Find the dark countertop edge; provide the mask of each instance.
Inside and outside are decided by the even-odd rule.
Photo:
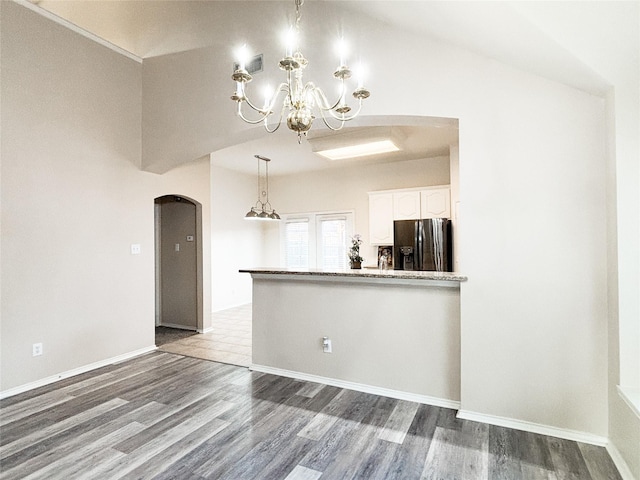
[[[419,280],[433,280],[449,282],[463,282],[469,279],[465,276],[450,272],[428,272],[416,271],[388,270],[383,273],[374,269],[350,270],[341,271],[305,270],[293,270],[274,268],[255,268],[251,269],[240,269],[239,273],[277,275],[325,276],[366,278],[402,279]]]

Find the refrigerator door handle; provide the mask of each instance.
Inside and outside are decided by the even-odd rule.
[[[433,231],[433,239],[434,243],[433,247],[435,260],[435,271],[443,271],[443,262],[445,251],[444,253],[443,226],[443,219],[433,219],[434,228]]]
[[[423,252],[424,244],[424,223],[421,219],[416,222],[416,240],[417,246],[415,255],[414,260],[414,268],[417,270],[423,270],[423,258],[424,250]]]

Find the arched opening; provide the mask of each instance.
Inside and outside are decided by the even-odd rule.
[[[202,208],[199,202],[181,195],[172,194],[159,197],[154,200],[155,224],[155,290],[156,305],[155,326],[185,331],[203,331],[203,266],[202,243]]]

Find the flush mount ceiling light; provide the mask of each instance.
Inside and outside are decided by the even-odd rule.
[[[402,129],[391,126],[378,126],[374,127],[364,127],[346,128],[338,133],[323,134],[316,132],[308,137],[313,152],[330,160],[339,160],[377,155],[402,151],[406,148],[407,135]]]
[[[291,30],[288,38],[285,56],[279,61],[279,66],[286,74],[286,81],[280,84],[274,93],[266,93],[264,106],[260,108],[250,101],[246,94],[246,84],[253,79],[245,67],[247,59],[245,47],[241,51],[237,69],[233,73],[232,78],[236,83],[236,91],[230,98],[237,102],[237,114],[241,119],[250,124],[263,123],[267,132],[274,133],[282,123],[286,111],[288,111],[286,118],[288,128],[297,133],[300,144],[302,135],[309,131],[315,118],[313,111],[319,112],[324,123],[330,130],[340,130],[346,122],[356,117],[360,111],[363,99],[370,97],[370,92],[363,87],[362,72],[360,72],[358,85],[351,95],[358,100],[358,107],[355,113],[351,113],[351,107],[346,104],[346,82],[353,73],[345,64],[343,43],[341,50],[339,66],[333,75],[341,84],[339,97],[335,103],[330,103],[323,91],[312,82],[303,83],[303,72],[309,62],[300,51],[298,44],[300,17],[300,8],[305,0],[295,0],[296,15],[295,30]],[[281,93],[283,97],[278,121],[272,128],[267,124],[273,113]],[[243,103],[259,115],[255,119],[250,119],[243,114]],[[333,121],[337,121],[337,125],[332,125]]]
[[[377,141],[326,150],[315,152],[318,154],[330,160],[339,160],[393,152],[401,150],[390,140],[382,140]]]
[[[268,166],[271,159],[258,155],[253,156],[258,159],[258,199],[255,205],[247,213],[244,218],[251,220],[280,220],[280,217],[271,206],[269,201],[268,180]],[[264,179],[261,175],[261,161],[265,161],[265,174]]]

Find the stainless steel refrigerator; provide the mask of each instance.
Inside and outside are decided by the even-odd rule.
[[[394,221],[394,270],[453,271],[452,250],[452,241],[451,220],[444,218],[434,218],[430,219]]]

